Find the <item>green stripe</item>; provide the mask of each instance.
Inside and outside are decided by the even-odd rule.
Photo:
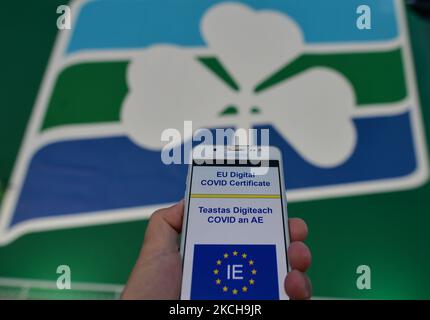
[[[332,68],[343,74],[351,83],[355,90],[358,105],[395,102],[404,99],[407,94],[403,67],[401,50],[397,49],[389,52],[359,53],[341,54],[307,54],[300,57],[293,62],[283,67],[256,86],[255,92],[260,93],[294,76],[307,69],[318,66]]]
[[[60,125],[69,124],[110,122],[119,121],[120,108],[127,92],[125,76],[128,62],[104,62],[102,63],[87,63],[72,66],[62,71],[57,80],[43,125],[42,130]],[[396,102],[406,97],[406,88],[400,49],[388,52],[343,54],[315,54],[302,56],[290,64],[284,67],[261,83],[255,89],[256,93],[260,93],[312,67],[321,66],[332,68],[342,73],[349,79],[355,90],[358,105]],[[198,59],[233,90],[239,90],[239,87],[222,65],[216,58],[205,57]]]
[[[239,91],[240,88],[236,81],[233,78],[233,77],[227,70],[220,61],[220,60],[215,57],[199,57],[198,60],[199,61],[205,66],[215,75],[234,91]]]
[[[42,130],[60,125],[67,124],[109,122],[118,121],[120,109],[124,98],[127,92],[125,77],[127,62],[110,62],[108,63],[87,63],[72,66],[62,71],[59,76],[48,107],[48,111],[46,115],[42,126]]]

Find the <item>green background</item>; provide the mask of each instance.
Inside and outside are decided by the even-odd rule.
[[[430,182],[421,187],[407,191],[340,198],[289,204],[289,215],[304,218],[308,223],[310,234],[307,243],[313,252],[313,264],[309,272],[316,296],[347,298],[430,298],[430,251],[428,247],[430,243]],[[54,286],[57,278],[56,269],[58,265],[68,264],[72,271],[72,283],[105,283],[121,285],[125,283],[139,250],[146,225],[144,221],[57,230],[26,235],[8,245],[0,247],[0,297],[20,298],[24,297],[37,298],[116,298],[119,292],[107,290],[82,290],[62,291],[41,288],[40,284],[31,280],[46,280]],[[2,44],[0,52],[0,175],[2,192],[7,186],[14,163],[52,48],[57,33],[56,22],[56,7],[66,2],[54,0],[29,1],[0,1],[0,40]],[[426,140],[430,141],[428,129],[430,121],[430,23],[408,11],[408,17],[423,113],[426,126]],[[372,289],[359,291],[356,287],[356,267],[363,264],[370,265],[372,272]],[[1,283],[4,278],[30,279],[24,284],[17,285]]]

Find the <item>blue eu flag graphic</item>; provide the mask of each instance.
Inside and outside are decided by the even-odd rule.
[[[279,299],[279,294],[277,270],[276,251],[275,245],[195,245],[194,250],[194,254],[191,289],[191,299]]]

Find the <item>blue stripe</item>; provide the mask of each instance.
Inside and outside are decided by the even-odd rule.
[[[68,47],[68,53],[84,50],[99,49],[110,49],[143,48],[158,43],[166,43],[184,46],[204,46],[204,41],[200,34],[199,28],[202,16],[214,4],[233,1],[205,0],[96,0],[84,5],[73,29],[73,35]],[[399,34],[396,20],[394,0],[263,0],[244,0],[238,1],[258,10],[278,10],[287,14],[295,20],[302,28],[306,43],[331,43],[357,41],[381,41],[393,39]],[[365,3],[372,8],[372,30],[360,30],[356,28],[357,7]]]
[[[165,165],[161,162],[160,153],[142,149],[125,137],[116,137],[57,142],[46,146],[35,154],[30,164],[11,224],[14,225],[20,222],[36,218],[131,207],[173,202],[182,198],[184,194],[187,165]],[[291,190],[347,183],[361,182],[403,177],[413,173],[416,168],[416,161],[409,112],[397,116],[368,118],[354,120],[358,133],[357,147],[352,155],[344,164],[329,170],[316,167],[303,160],[297,152],[272,128],[269,142],[281,149],[285,160],[287,189]]]

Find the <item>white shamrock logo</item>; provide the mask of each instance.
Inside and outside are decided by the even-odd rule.
[[[194,129],[224,127],[247,128],[257,125],[273,125],[306,161],[318,166],[329,167],[338,165],[350,157],[356,145],[356,132],[351,117],[355,104],[355,94],[350,84],[342,75],[328,68],[312,68],[260,92],[255,91],[256,86],[304,52],[303,36],[299,27],[287,16],[274,11],[255,11],[241,4],[229,3],[215,6],[208,10],[201,22],[202,35],[207,44],[206,48],[185,48],[168,45],[159,45],[146,49],[130,63],[127,77],[129,92],[122,109],[121,119],[132,141],[146,148],[160,150],[164,145],[160,138],[163,130],[167,128],[182,129],[184,120],[192,120]],[[193,138],[185,135],[184,139]]]

